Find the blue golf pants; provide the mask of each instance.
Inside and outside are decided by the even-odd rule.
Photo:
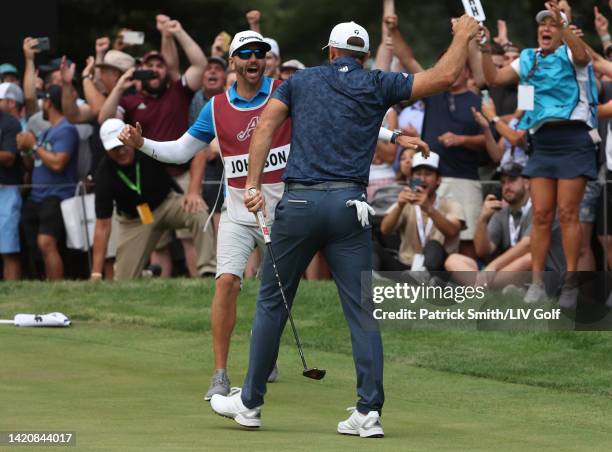
[[[306,268],[317,251],[322,250],[328,263],[338,290],[344,314],[350,330],[353,354],[357,378],[357,408],[360,412],[381,411],[384,400],[383,381],[383,359],[382,342],[376,321],[371,317],[371,294],[366,294],[362,301],[361,272],[372,273],[372,242],[370,225],[364,228],[358,221],[355,208],[346,206],[346,200],[364,200],[365,189],[357,186],[346,188],[315,189],[311,188],[287,188],[276,209],[274,226],[272,230],[272,248],[276,258],[278,270],[290,307],[300,280]],[[268,377],[277,359],[280,339],[288,317],[280,292],[269,253],[265,253],[262,269],[262,278],[252,330],[248,371],[242,389],[242,399],[245,407],[252,408],[262,405]]]

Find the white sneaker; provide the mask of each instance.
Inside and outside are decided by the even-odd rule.
[[[261,407],[257,407],[252,409],[247,408],[243,403],[241,399],[241,388],[233,388],[228,396],[216,394],[212,396],[210,403],[212,410],[218,415],[232,419],[237,423],[242,426],[250,428],[259,428],[261,425]]]
[[[380,417],[378,411],[370,411],[366,416],[358,412],[354,406],[346,409],[353,414],[346,420],[339,422],[337,429],[338,433],[348,435],[357,435],[363,438],[381,438],[385,436],[380,421]]]

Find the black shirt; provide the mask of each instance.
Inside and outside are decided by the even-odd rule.
[[[469,91],[455,96],[447,92],[424,99],[426,104],[422,135],[425,142],[430,146],[431,150],[439,154],[440,158],[439,170],[442,177],[450,177],[479,180],[478,166],[485,164],[487,160],[487,155],[485,151],[476,151],[461,146],[446,148],[439,142],[438,137],[447,132],[451,132],[457,135],[479,135],[483,132],[472,116],[471,106],[480,111],[481,98]]]
[[[518,85],[503,85],[505,86],[500,86],[489,88],[490,95],[496,107],[497,115],[501,116],[513,114],[517,109],[518,89]]]
[[[17,155],[12,165],[8,167],[0,164],[0,184],[12,185],[21,184],[22,168],[20,162],[20,157],[17,150],[16,141],[16,135],[21,132],[21,126],[18,120],[9,114],[4,112],[0,112],[0,151],[10,152]]]
[[[172,187],[172,181],[166,170],[165,165],[135,150],[135,158],[132,165],[124,167],[120,166],[107,156],[103,157],[96,171],[94,179],[95,185],[95,202],[96,218],[101,219],[111,218],[113,211],[113,201],[116,202],[117,209],[120,214],[132,218],[138,218],[137,206],[146,202],[152,211],[158,207],[167,197]],[[141,190],[142,196],[128,186],[117,173],[120,169],[132,183],[136,183],[136,162],[140,162],[141,184]]]

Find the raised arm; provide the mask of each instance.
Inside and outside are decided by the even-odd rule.
[[[579,37],[569,28],[569,24],[564,23],[558,1],[556,0],[549,0],[545,5],[546,9],[552,13],[552,16],[556,23],[556,26],[562,30],[562,36],[564,41],[567,45],[571,52],[574,64],[581,67],[585,66],[590,63],[591,60],[588,52],[581,38]]]
[[[95,118],[97,118],[107,97],[100,92],[95,82],[95,72],[94,68],[95,60],[93,56],[89,56],[86,61],[86,66],[82,73],[82,82],[85,99]]]
[[[246,13],[246,18],[249,25],[250,30],[254,31],[258,33],[261,33],[260,23],[261,17],[261,12],[257,10],[252,10]]]
[[[384,21],[385,25],[389,31],[389,36],[390,36],[393,48],[393,53],[396,55],[403,67],[411,73],[415,74],[423,71],[423,69],[419,62],[415,59],[413,51],[404,39],[401,34],[398,27],[398,18],[395,14],[391,16],[385,16]]]
[[[175,81],[180,79],[180,73],[178,49],[175,41],[167,26],[170,22],[170,18],[166,15],[160,14],[156,16],[156,27],[161,36],[161,43],[160,52],[165,60],[170,78]]]
[[[30,37],[25,37],[23,44],[23,48],[25,60],[25,64],[23,82],[23,87],[25,102],[26,116],[30,116],[38,111],[36,92],[36,74],[34,58],[35,58],[35,54],[40,51],[34,48],[38,44],[38,40]]]
[[[95,116],[90,107],[86,104],[79,107],[76,102],[76,94],[73,88],[72,84],[76,67],[75,63],[68,65],[65,56],[63,56],[60,65],[60,69],[62,81],[62,112],[71,123],[84,123],[92,121],[95,117]]]
[[[446,53],[437,63],[434,67],[426,71],[418,73],[414,77],[411,99],[413,100],[434,95],[447,90],[456,80],[461,72],[465,67],[468,55],[468,43],[478,34],[479,28],[479,24],[471,17],[464,15],[454,23],[453,27],[454,35],[451,45]]]
[[[182,27],[181,23],[176,20],[172,20],[167,25],[167,29],[177,41],[185,53],[190,63],[190,65],[185,74],[187,84],[191,90],[196,91],[200,89],[202,84],[202,78],[204,70],[207,64],[207,59],[204,53],[200,47]]]
[[[101,124],[107,119],[116,117],[120,100],[124,92],[134,84],[131,78],[135,70],[133,67],[124,73],[119,79],[117,83],[105,101],[98,116],[98,122]]]
[[[375,64],[374,68],[381,70],[388,71],[390,70],[393,57],[393,51],[392,40],[390,35],[390,31],[386,24],[384,19],[388,16],[391,16],[395,14],[395,9],[394,0],[383,0],[383,18],[381,28],[381,42],[376,53]]]

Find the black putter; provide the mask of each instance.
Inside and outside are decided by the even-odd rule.
[[[282,298],[286,309],[294,337],[303,366],[303,376],[310,379],[319,380],[323,379],[326,374],[326,369],[310,368],[307,366],[302,347],[293,319],[291,313],[277,268],[275,256],[272,247],[270,233],[269,229],[266,224],[264,214],[260,209],[256,214],[267,248],[271,258],[274,270]],[[249,188],[249,194],[254,194],[254,190]]]

